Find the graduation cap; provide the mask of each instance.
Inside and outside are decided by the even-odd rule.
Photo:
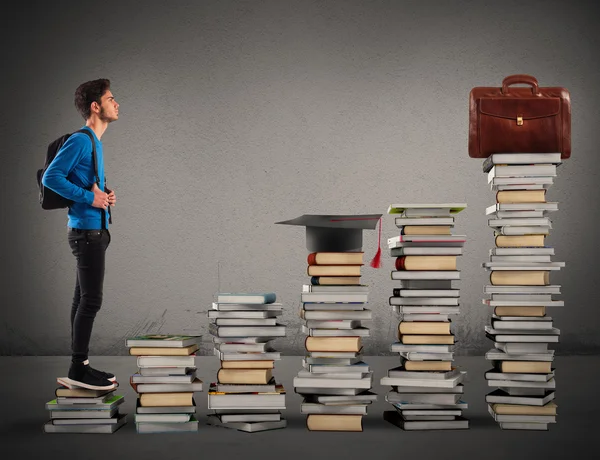
[[[306,248],[312,252],[339,252],[362,251],[362,231],[374,229],[379,221],[379,246],[381,239],[381,214],[349,215],[304,215],[293,219],[279,222],[275,224],[306,226]],[[381,250],[379,247],[377,254],[371,262],[371,267],[380,268]]]

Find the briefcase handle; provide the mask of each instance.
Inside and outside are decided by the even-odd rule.
[[[536,78],[532,76],[524,74],[518,74],[516,75],[511,75],[505,78],[502,83],[502,94],[507,96],[508,92],[508,86],[516,84],[527,84],[532,86],[532,93],[538,96],[539,92],[538,82]]]

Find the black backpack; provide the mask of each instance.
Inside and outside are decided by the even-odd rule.
[[[45,167],[37,171],[37,179],[39,190],[39,200],[42,208],[48,210],[52,209],[69,208],[74,202],[58,194],[52,190],[46,187],[42,183],[42,178],[46,170],[66,141],[72,134],[65,134],[49,144],[46,155]],[[81,129],[77,131],[88,135],[92,143],[92,155],[94,167],[96,183],[100,185],[96,156],[96,148],[93,136],[87,129]]]

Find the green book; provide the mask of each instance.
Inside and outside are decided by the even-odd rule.
[[[63,410],[67,411],[88,410],[111,410],[124,402],[124,395],[114,395],[105,402],[103,403],[91,403],[89,404],[85,403],[71,404],[59,404],[56,398],[46,403],[46,410]]]

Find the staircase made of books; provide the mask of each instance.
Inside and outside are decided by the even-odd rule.
[[[485,286],[483,304],[493,307],[490,325],[485,326],[486,335],[495,345],[486,354],[486,359],[492,363],[492,368],[484,374],[489,386],[497,388],[486,396],[489,412],[502,429],[535,430],[548,430],[548,424],[556,422],[557,407],[554,401],[555,385],[553,362],[554,352],[548,345],[559,341],[560,330],[553,326],[552,317],[547,315],[547,308],[563,306],[564,302],[553,299],[553,294],[560,294],[560,285],[550,285],[551,272],[564,267],[564,262],[553,262],[554,248],[545,245],[545,239],[552,227],[548,214],[558,209],[558,203],[546,201],[546,191],[553,183],[557,167],[562,162],[560,153],[535,154],[520,153],[516,154],[493,154],[484,161],[483,170],[487,175],[491,190],[496,192],[496,203],[486,209],[488,224],[495,232],[495,247],[490,250],[490,260],[482,265],[490,274],[490,284]]]
[[[208,424],[235,429],[246,432],[256,432],[284,428],[287,424],[280,411],[285,409],[285,388],[277,383],[273,374],[274,362],[280,359],[280,353],[270,346],[270,342],[278,337],[285,337],[285,325],[278,323],[276,318],[282,314],[282,303],[276,303],[276,293],[219,293],[207,317],[213,321],[208,328],[213,337],[215,355],[220,359],[221,367],[218,372],[217,382],[211,383],[208,395],[208,409],[215,411],[208,416]]]
[[[152,334],[130,338],[125,341],[131,355],[137,357],[138,371],[130,377],[130,385],[138,394],[135,417],[136,429],[138,433],[198,432],[198,422],[195,415],[196,405],[193,398],[194,392],[202,392],[202,382],[196,375],[195,354],[199,347],[200,336]]]
[[[393,309],[401,317],[398,327],[398,342],[391,344],[391,351],[400,353],[400,366],[389,370],[387,377],[381,378],[381,384],[393,386],[386,396],[386,400],[394,406],[395,411],[384,411],[384,419],[405,430],[465,429],[469,427],[469,421],[461,415],[468,406],[462,399],[465,373],[453,365],[455,337],[451,330],[450,315],[459,314],[459,289],[451,284],[460,280],[460,272],[457,268],[457,259],[466,240],[465,235],[454,235],[455,214],[466,208],[466,204],[393,204],[388,209],[388,213],[396,215],[395,224],[400,229],[400,235],[387,240],[391,256],[395,258],[395,270],[391,272],[391,280],[398,280],[399,286],[395,288],[389,302]]]

